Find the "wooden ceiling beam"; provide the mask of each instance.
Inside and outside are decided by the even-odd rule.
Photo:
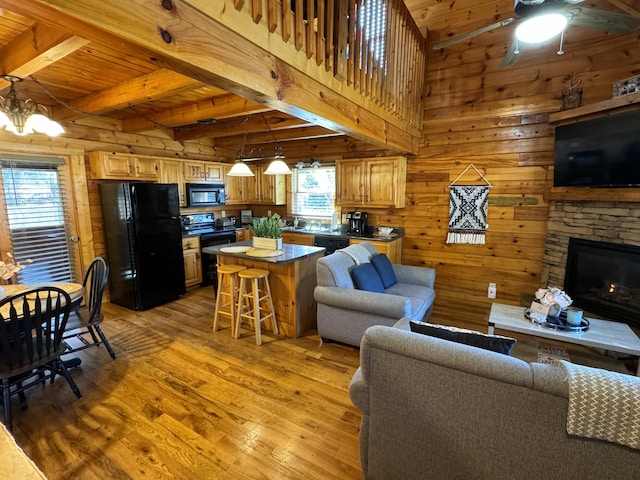
[[[200,120],[211,119],[222,119],[235,117],[253,113],[265,112],[271,110],[269,107],[235,95],[229,94],[204,101],[169,109],[153,114],[148,114],[133,118],[123,119],[123,130],[128,133],[133,133],[148,130],[192,124]]]
[[[0,75],[11,75],[24,78],[29,76],[65,57],[87,44],[88,40],[76,36],[69,32],[60,30],[40,23],[36,23],[20,34],[0,50]],[[0,78],[0,89],[7,87],[10,83]]]
[[[640,9],[628,4],[621,0],[608,0],[609,3],[622,10],[628,14],[636,17],[640,17]]]
[[[202,82],[193,79],[166,69],[160,69],[155,72],[132,79],[110,88],[105,89],[93,94],[87,95],[67,103],[69,107],[61,106],[54,109],[54,118],[58,121],[68,121],[92,114],[101,114],[173,95],[202,86]]]
[[[402,153],[414,153],[418,151],[419,138],[376,109],[359,103],[295,67],[292,59],[283,60],[272,53],[265,42],[248,39],[228,28],[225,23],[226,16],[214,4],[192,0],[175,0],[171,2],[158,2],[154,0],[103,0],[99,2],[91,0],[0,0],[0,6],[37,20],[62,22],[68,30],[96,42],[104,42],[113,47],[115,38],[121,41],[118,51],[137,57],[226,90],[235,94],[332,130]],[[157,122],[156,128],[165,121],[147,121],[146,125],[135,128],[146,128]],[[131,18],[137,19],[132,29]]]
[[[178,141],[205,138],[221,138],[248,133],[258,133],[270,130],[275,131],[283,129],[301,128],[311,125],[307,122],[298,118],[276,111],[252,115],[248,115],[243,118],[236,118],[220,120],[214,124],[208,125],[188,125],[181,127],[176,127],[174,131],[174,139]]]
[[[225,138],[214,141],[214,146],[224,148],[239,148],[243,142],[247,145],[274,143],[274,136],[275,141],[285,143],[285,142],[342,136],[342,134],[317,126],[308,126],[299,128],[285,130],[248,134],[245,141],[244,135],[226,136]]]

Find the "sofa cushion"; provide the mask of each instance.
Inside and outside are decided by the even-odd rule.
[[[356,264],[352,258],[346,255],[338,255],[332,254],[318,259],[316,266],[317,285],[335,287],[354,289],[354,285],[350,271]]]
[[[397,279],[395,274],[393,268],[392,264],[386,254],[382,253],[371,257],[370,263],[374,266],[382,281],[383,285],[385,289],[391,287],[397,283]]]
[[[354,284],[357,289],[380,293],[384,293],[384,287],[382,281],[375,268],[371,263],[364,263],[353,268],[351,272],[353,278]]]
[[[385,289],[386,294],[396,295],[405,297],[409,299],[411,304],[411,309],[410,318],[417,320],[422,320],[426,312],[432,305],[435,298],[435,290],[425,286],[398,282],[389,288]]]
[[[514,338],[496,335],[490,335],[471,330],[448,326],[430,324],[412,321],[410,324],[411,331],[447,340],[501,353],[509,356],[516,341]]]

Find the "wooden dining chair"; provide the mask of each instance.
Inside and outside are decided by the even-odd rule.
[[[60,358],[67,346],[62,341],[71,308],[71,301],[69,295],[61,289],[54,287],[42,287],[21,292],[0,301],[0,390],[2,394],[5,426],[10,430],[12,421],[10,399],[12,395],[23,394],[25,390],[39,383],[44,384],[48,378],[53,383],[56,375],[62,375],[67,381],[77,398],[81,398],[81,393]]]
[[[100,326],[104,318],[101,310],[103,294],[108,280],[109,268],[105,260],[97,256],[88,267],[83,279],[85,294],[83,304],[76,309],[71,311],[67,327],[67,333],[64,338],[68,347],[67,354],[80,351],[89,348],[104,345],[111,357],[115,360],[116,356]],[[80,346],[75,346],[66,341],[72,338],[79,340]]]

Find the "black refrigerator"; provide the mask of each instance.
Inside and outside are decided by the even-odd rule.
[[[135,310],[143,310],[175,300],[186,293],[178,190],[177,184],[162,184],[129,182],[101,183],[100,188],[107,255],[110,268],[109,287],[111,302]]]

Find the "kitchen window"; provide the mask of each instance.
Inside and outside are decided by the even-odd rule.
[[[10,248],[16,260],[24,264],[28,258],[33,261],[17,274],[18,282],[27,284],[51,282],[73,282],[77,255],[74,242],[69,242],[67,227],[70,223],[68,189],[62,188],[62,184],[68,177],[68,171],[61,159],[49,158],[40,158],[29,160],[12,160],[5,157],[0,160],[2,179],[3,195],[6,207],[6,220],[2,223],[8,224],[10,241],[10,247],[3,242],[4,248]]]
[[[326,166],[328,167],[308,168],[294,168],[291,178],[292,185],[291,192],[290,215],[298,217],[332,218],[335,208],[335,166]]]

